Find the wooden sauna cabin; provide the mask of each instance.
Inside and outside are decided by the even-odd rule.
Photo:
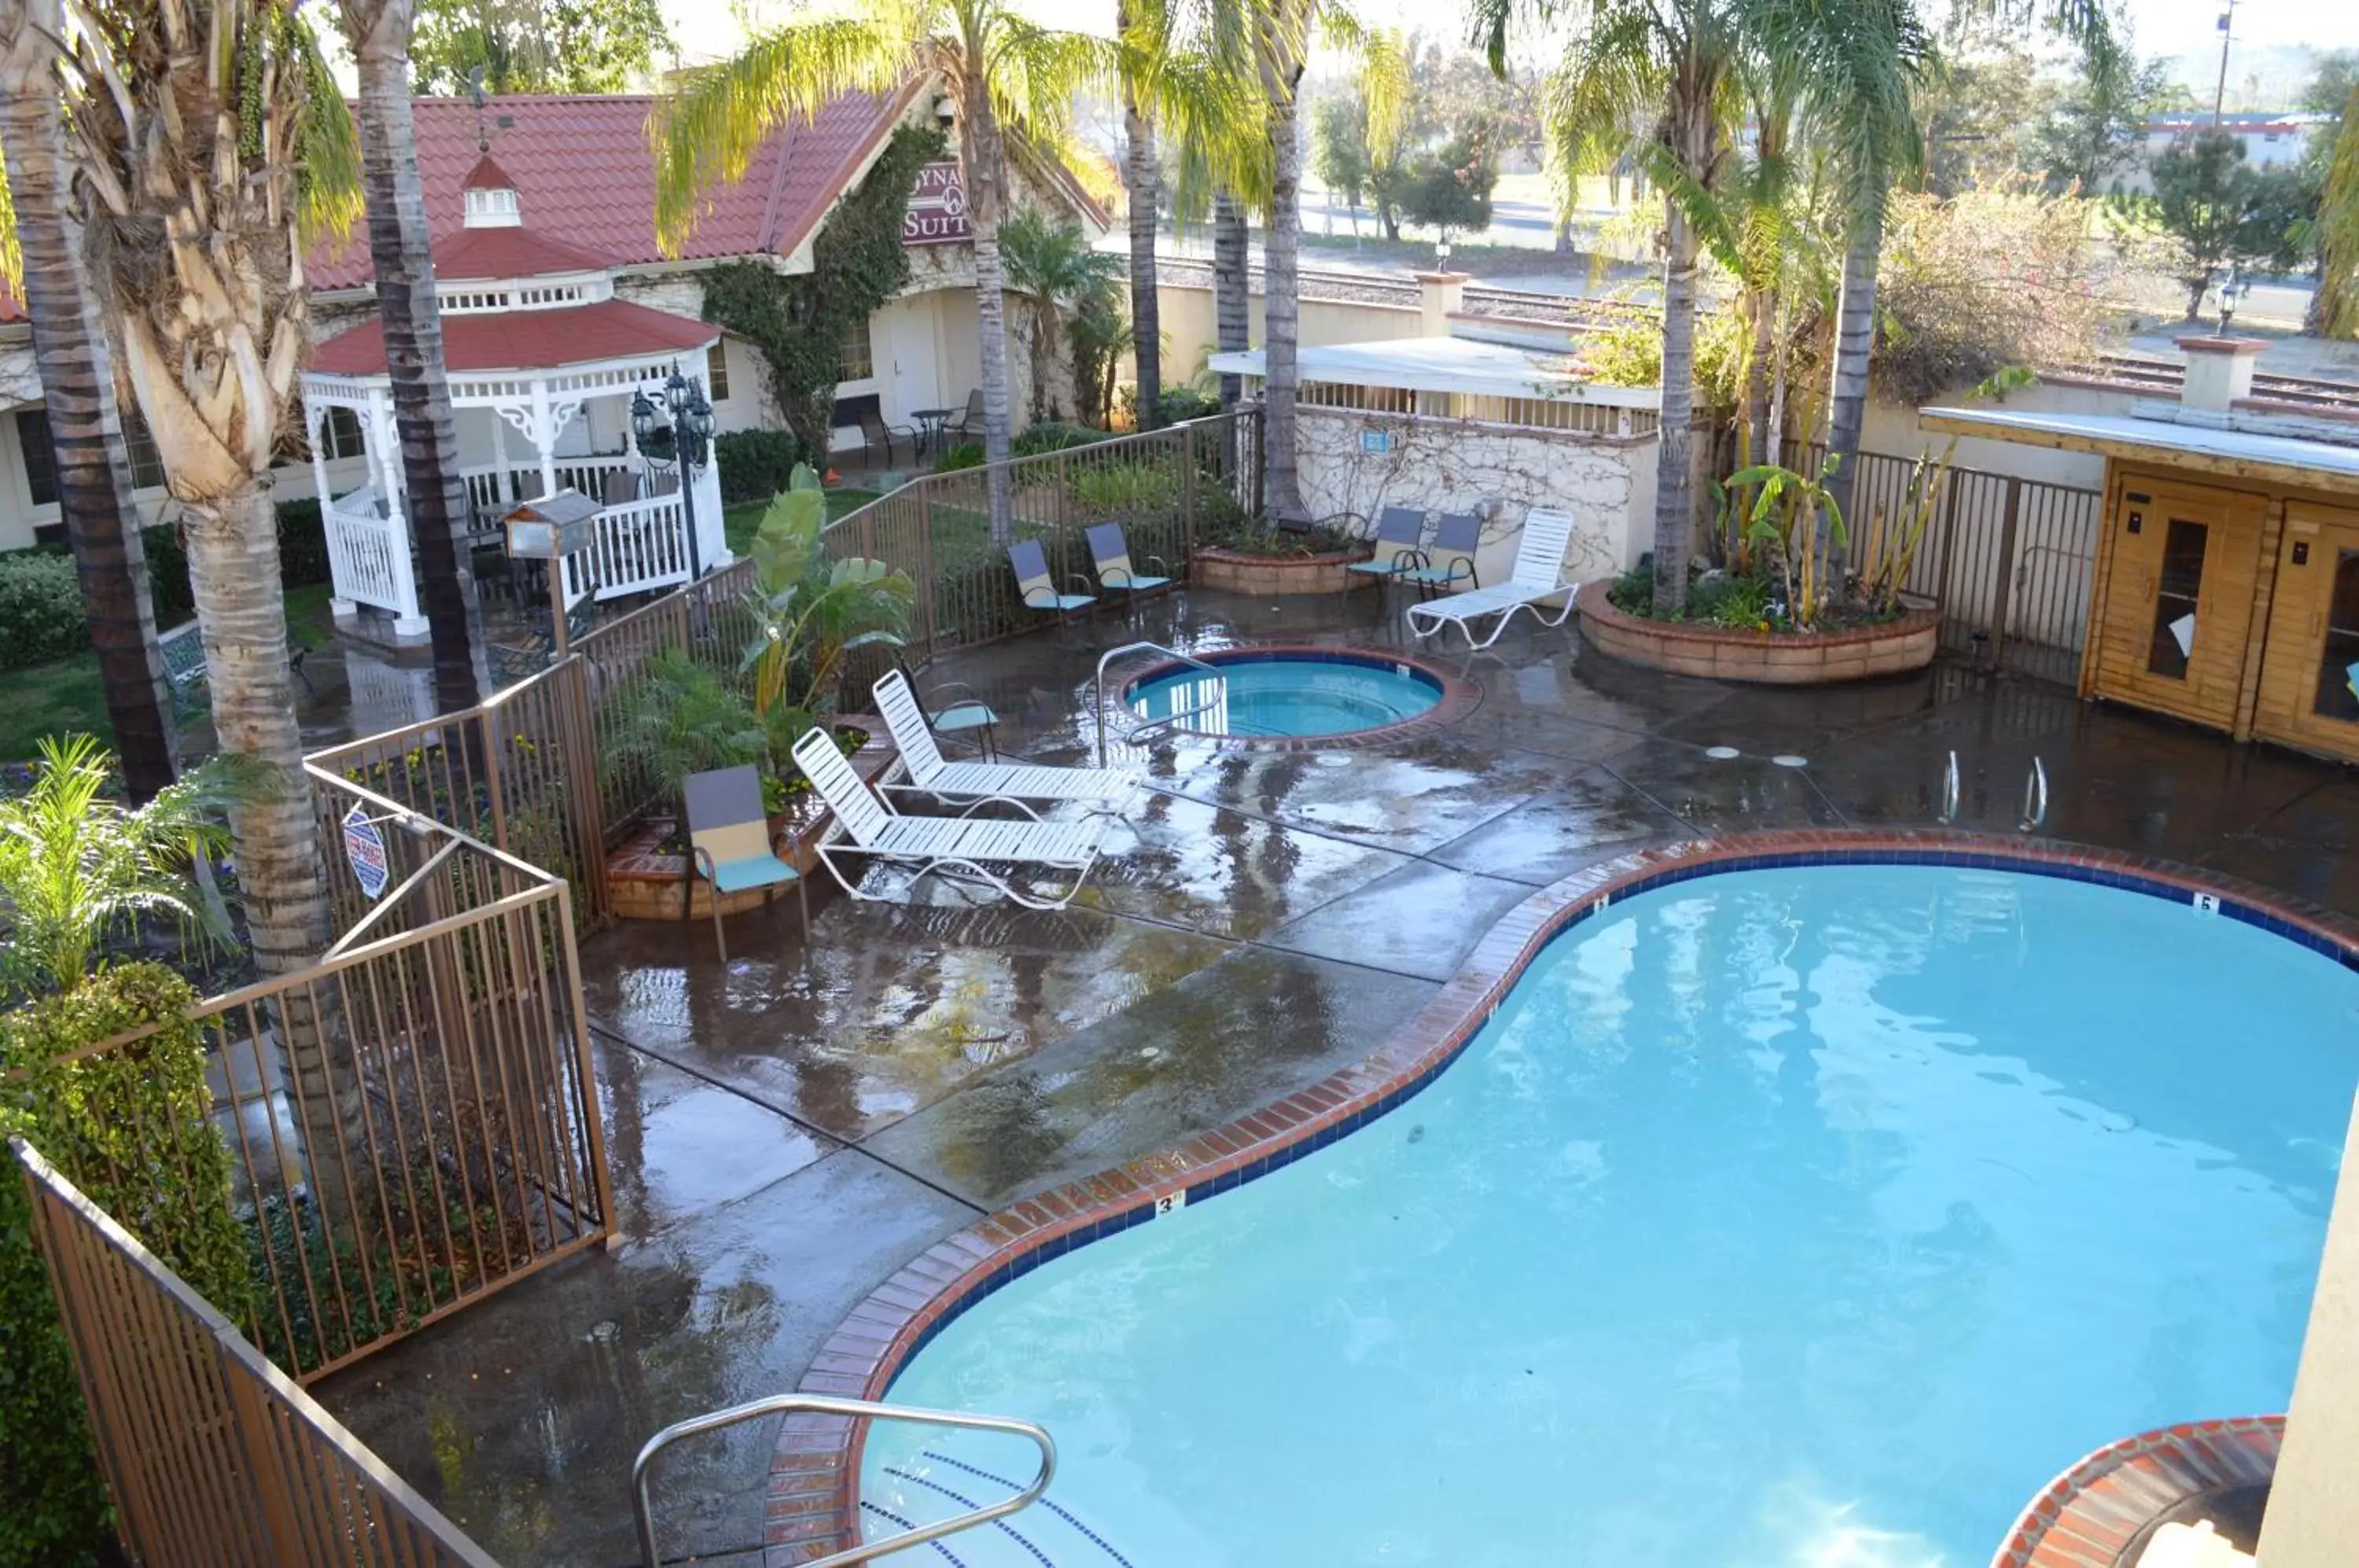
[[[2180,403],[2137,403],[2127,415],[1944,408],[1922,411],[1926,430],[2104,455],[2106,474],[2078,686],[2082,695],[2120,702],[2223,730],[2239,739],[2261,738],[2349,760],[2359,760],[2359,419],[2272,410],[2248,397],[2252,360],[2262,345],[2243,339],[2180,339],[2190,358],[2187,397]]]

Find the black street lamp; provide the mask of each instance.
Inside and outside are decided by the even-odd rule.
[[[663,387],[664,403],[660,408],[643,389],[634,394],[631,410],[632,424],[640,454],[653,464],[671,464],[679,473],[691,582],[701,580],[703,572],[694,498],[696,475],[709,463],[716,416],[700,385],[675,369]]]

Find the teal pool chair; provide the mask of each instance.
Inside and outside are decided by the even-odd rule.
[[[779,850],[790,857],[796,847],[791,834],[773,841],[768,832],[758,771],[751,764],[689,775],[683,785],[690,851],[690,888],[698,877],[711,884],[716,944],[723,961],[727,962],[720,899],[723,896],[753,888],[796,886],[806,942],[810,933],[807,887],[801,876]]]
[[[1126,601],[1145,593],[1169,586],[1174,581],[1168,565],[1159,557],[1148,556],[1146,561],[1161,570],[1160,575],[1138,572],[1133,564],[1123,528],[1119,523],[1111,521],[1087,527],[1085,534],[1102,590],[1123,593]]]
[[[1381,512],[1373,542],[1375,553],[1369,561],[1351,563],[1348,572],[1376,577],[1381,584],[1399,581],[1406,571],[1424,563],[1419,550],[1424,532],[1425,514],[1413,508],[1387,506]]]
[[[1460,585],[1480,588],[1474,558],[1481,545],[1482,521],[1476,513],[1443,514],[1438,518],[1431,547],[1418,553],[1418,563],[1401,572],[1399,580],[1419,588],[1420,600],[1457,590]]]
[[[1094,596],[1087,593],[1064,593],[1057,590],[1043,548],[1038,540],[1021,540],[1008,547],[1008,556],[1023,603],[1034,610],[1056,615],[1062,625],[1074,612],[1092,609],[1097,602]]]

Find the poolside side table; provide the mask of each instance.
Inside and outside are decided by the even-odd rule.
[[[922,452],[932,452],[940,441],[948,419],[960,410],[948,408],[912,409],[909,417],[919,424],[919,450]]]

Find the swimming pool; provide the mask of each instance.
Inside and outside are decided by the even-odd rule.
[[[1064,1464],[1046,1506],[948,1543],[963,1564],[1416,1564],[1922,1568],[1984,1563],[2022,1504],[2061,1465],[2100,1443],[2170,1421],[2285,1408],[2359,1059],[2359,975],[2266,931],[2139,893],[2012,871],[1852,865],[1729,872],[1632,894],[1560,936],[1434,1085],[1355,1133],[1247,1184],[1044,1263],[959,1315],[901,1371],[894,1400],[1038,1419],[1058,1436]],[[864,1456],[864,1506],[873,1539],[899,1518],[939,1519],[1028,1474],[1022,1447],[878,1426]]]
[[[1323,648],[1245,649],[1209,652],[1195,657],[1217,668],[1217,676],[1186,666],[1167,666],[1131,683],[1124,699],[1141,719],[1151,722],[1181,714],[1174,727],[1186,734],[1243,739],[1295,739],[1341,736],[1392,727],[1420,717],[1437,708],[1445,695],[1444,679],[1415,663],[1376,652]]]

